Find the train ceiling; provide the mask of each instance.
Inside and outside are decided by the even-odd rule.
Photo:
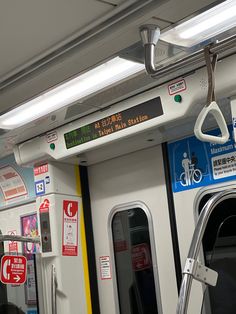
[[[16,1],[10,0],[8,1],[0,1],[1,8],[0,13],[0,36],[1,40],[0,59],[0,114],[39,94],[57,84],[93,66],[114,55],[118,55],[135,57],[140,49],[139,26],[148,23],[153,23],[164,29],[182,19],[220,1],[202,0],[197,1],[191,0],[124,0],[44,0],[38,1],[26,0]],[[118,101],[121,97],[114,98],[114,88],[110,91],[100,94],[97,100],[94,96],[78,104],[74,104],[68,108],[64,109],[19,129],[6,132],[0,129],[0,157],[11,153],[13,145],[61,125],[74,119],[85,115],[109,105],[114,101]],[[132,80],[125,85],[130,87],[127,95],[143,86],[152,85],[153,81],[144,72],[140,80]],[[160,54],[165,54],[167,50],[163,46],[160,50]]]

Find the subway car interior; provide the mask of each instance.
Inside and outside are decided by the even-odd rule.
[[[67,0],[15,1],[1,1],[0,20],[1,29],[0,70],[0,314],[236,314],[236,163],[236,0]]]

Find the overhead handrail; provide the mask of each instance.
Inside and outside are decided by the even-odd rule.
[[[212,61],[211,58],[211,53],[209,47],[205,47],[204,52],[207,69],[208,77],[208,89],[207,102],[206,104],[200,113],[196,121],[194,128],[194,133],[197,138],[202,141],[207,142],[218,144],[223,144],[227,142],[229,138],[229,134],[226,122],[222,113],[220,109],[215,100],[215,70],[217,62],[217,54],[212,53]],[[208,134],[202,132],[202,128],[206,118],[208,114],[212,114],[216,121],[221,132],[221,136],[216,136]]]
[[[236,198],[236,189],[231,189],[226,191],[220,192],[210,198],[203,208],[199,216],[198,220],[192,239],[187,259],[186,266],[189,264],[189,260],[196,261],[199,255],[201,245],[202,241],[206,228],[207,224],[212,213],[218,204],[227,199],[232,198]],[[187,314],[188,307],[191,289],[192,283],[194,276],[190,273],[184,271],[181,286],[177,308],[176,314]]]
[[[211,52],[209,47],[204,47],[204,54],[207,68],[208,78],[208,90],[207,103],[202,110],[199,115],[197,119],[194,127],[194,131],[195,135],[199,140],[216,144],[223,144],[227,142],[229,138],[229,134],[226,122],[222,113],[218,105],[215,100],[215,71],[217,60],[217,54]],[[160,30],[158,26],[150,24],[140,26],[140,34],[143,46],[144,46],[144,60],[146,70],[149,75],[155,75],[161,70],[155,66],[155,51],[157,43],[160,37]],[[208,134],[202,132],[202,128],[206,118],[211,113],[214,117],[221,132],[221,136],[216,136]],[[211,54],[212,56],[212,62],[211,59]]]

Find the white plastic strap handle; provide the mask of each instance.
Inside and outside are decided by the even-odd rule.
[[[226,122],[222,113],[219,107],[215,101],[212,101],[209,106],[205,106],[200,113],[197,119],[194,127],[194,131],[195,135],[198,139],[202,141],[207,142],[218,144],[223,144],[227,142],[229,138],[229,134]],[[202,127],[204,122],[206,118],[209,113],[213,115],[219,127],[221,132],[221,136],[215,136],[208,134],[202,132]]]
[[[222,113],[220,109],[215,101],[215,70],[217,62],[217,55],[210,52],[210,47],[204,47],[204,54],[206,63],[208,78],[208,88],[207,103],[200,113],[195,124],[194,131],[195,135],[199,140],[216,144],[223,144],[227,142],[229,138],[229,134],[226,122]],[[208,134],[202,132],[202,127],[206,118],[209,113],[213,115],[219,127],[221,132],[221,136],[215,136]]]

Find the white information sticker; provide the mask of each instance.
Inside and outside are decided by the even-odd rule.
[[[169,95],[173,95],[182,91],[186,90],[187,86],[186,88],[186,83],[184,79],[178,81],[168,85],[168,89]]]
[[[219,179],[229,177],[233,175],[236,175],[236,152],[232,152],[223,155],[217,156],[212,158],[212,162],[213,178],[215,179]]]
[[[14,168],[10,166],[5,166],[7,167],[0,168],[0,187],[2,191],[5,201],[8,201],[17,197],[19,197],[24,196],[28,194],[27,191],[25,184],[23,180],[19,174]]]
[[[57,141],[58,138],[57,133],[56,131],[50,131],[52,132],[48,132],[46,135],[46,137],[47,143],[51,143]]]
[[[110,261],[110,257],[108,256],[102,256],[99,258],[100,264],[100,270],[101,280],[111,279],[111,274]]]

